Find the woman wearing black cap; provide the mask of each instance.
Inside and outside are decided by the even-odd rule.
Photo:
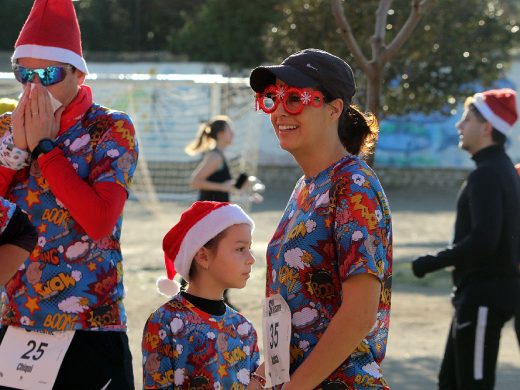
[[[333,388],[338,389],[389,388],[382,376],[380,364],[385,354],[389,323],[392,257],[392,236],[390,211],[385,194],[374,172],[359,156],[370,152],[378,132],[376,119],[363,114],[350,102],[356,90],[352,69],[341,59],[322,50],[306,49],[288,57],[280,65],[255,68],[250,75],[250,84],[256,95],[257,108],[269,114],[281,148],[290,152],[305,174],[297,183],[281,220],[267,250],[267,274],[266,303],[264,309],[264,333],[265,373],[259,371],[252,378],[254,383],[261,374],[267,381],[267,385],[284,383],[283,389]]]

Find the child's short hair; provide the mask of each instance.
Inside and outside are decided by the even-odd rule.
[[[168,279],[163,278],[158,281],[158,290],[165,295],[175,295],[179,290],[179,284],[172,279],[178,272],[185,280],[190,281],[190,271],[193,259],[197,251],[232,225],[241,224],[248,224],[254,230],[254,222],[238,205],[225,202],[198,201],[193,203],[191,207],[184,211],[178,223],[172,227],[163,240],[163,248],[165,255],[165,263]]]
[[[221,240],[225,237],[228,227],[224,230],[219,233],[205,244],[202,246],[213,252],[217,252],[219,244]],[[190,280],[193,279],[196,274],[196,263],[192,258],[192,263],[189,270],[189,276]]]

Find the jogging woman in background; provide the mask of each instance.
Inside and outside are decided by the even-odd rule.
[[[200,153],[204,154],[203,159],[193,173],[191,179],[191,186],[199,191],[198,201],[212,201],[229,202],[230,197],[230,193],[234,185],[224,152],[227,147],[232,143],[234,134],[232,128],[232,123],[229,117],[221,115],[214,118],[210,121],[204,123],[200,126],[195,139],[184,149],[188,154],[195,155]]]

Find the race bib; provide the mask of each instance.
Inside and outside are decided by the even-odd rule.
[[[290,381],[289,367],[290,369],[290,350],[291,328],[291,314],[289,306],[281,295],[277,294],[264,299],[263,314],[263,342],[265,358],[266,382],[266,387],[270,387]]]
[[[52,389],[60,367],[74,335],[74,331],[61,332],[50,334],[32,331],[10,326],[7,330],[0,346],[0,385],[22,389],[39,390]]]

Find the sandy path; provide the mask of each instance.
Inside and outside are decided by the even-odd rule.
[[[394,283],[390,335],[387,353],[383,366],[386,377],[394,390],[434,389],[438,370],[451,317],[451,309],[449,301],[449,280],[447,272],[440,272],[419,282],[411,276],[408,263],[413,257],[442,246],[448,241],[454,218],[453,213],[456,191],[450,190],[443,193],[394,190],[388,192],[394,220]],[[131,201],[126,206],[123,233],[123,244],[125,279],[127,291],[126,307],[129,319],[129,335],[134,361],[135,388],[142,388],[140,343],[143,326],[149,314],[168,299],[155,291],[155,280],[164,274],[161,245],[162,237],[179,216],[182,206],[171,203],[162,203],[156,213],[145,210],[139,202]],[[280,191],[274,194],[266,193],[266,201],[261,206],[254,208],[251,214],[257,225],[254,248],[257,261],[253,274],[245,289],[231,291],[231,299],[254,324],[261,334],[261,300],[264,292],[265,248],[279,218],[288,196],[288,191]],[[510,322],[504,330],[501,345],[496,389],[517,389],[520,378],[520,352]]]

